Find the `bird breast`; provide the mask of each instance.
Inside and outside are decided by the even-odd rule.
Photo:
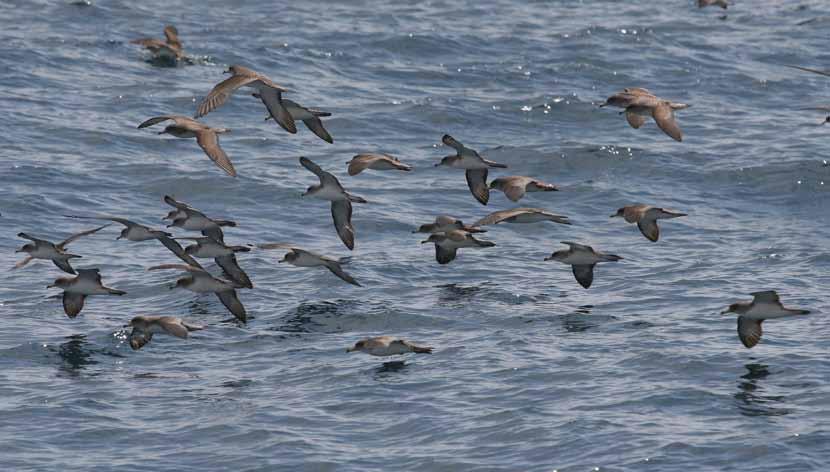
[[[197,245],[195,250],[191,250],[190,254],[195,257],[202,258],[215,258],[234,254],[232,250],[219,244],[205,243]]]

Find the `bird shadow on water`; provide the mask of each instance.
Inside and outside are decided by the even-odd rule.
[[[359,303],[353,300],[337,300],[332,302],[328,301],[318,302],[304,302],[297,306],[293,314],[284,320],[283,324],[272,329],[279,331],[297,333],[335,333],[344,331],[343,320],[354,311],[353,308]]]
[[[594,307],[593,305],[582,305],[572,312],[564,315],[560,317],[563,328],[568,332],[572,332],[576,333],[583,332],[598,326],[597,321],[585,315],[590,315],[591,311]]]
[[[462,306],[473,300],[473,298],[484,288],[480,286],[461,286],[457,284],[438,285],[435,287],[441,289],[438,296],[438,304],[442,306]]]
[[[405,361],[392,361],[388,362],[385,362],[373,371],[373,378],[376,380],[387,380],[396,377],[396,374],[403,372],[407,369],[408,365]]]
[[[790,413],[791,409],[772,407],[769,403],[777,403],[786,401],[786,397],[782,396],[763,395],[764,389],[762,383],[770,374],[768,366],[763,364],[752,363],[744,365],[748,372],[738,379],[738,391],[734,396],[741,414],[748,416],[782,416]]]

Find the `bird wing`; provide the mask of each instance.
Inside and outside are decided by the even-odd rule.
[[[52,259],[53,264],[65,272],[71,274],[76,274],[76,272],[71,266],[68,260],[64,259]]]
[[[339,200],[331,203],[331,211],[335,227],[338,234],[343,242],[350,250],[354,250],[354,229],[351,222],[352,214],[352,204],[347,200]]]
[[[469,189],[478,202],[487,205],[489,198],[489,188],[487,185],[486,181],[488,174],[488,169],[476,169],[472,170],[466,170],[465,174]]]
[[[479,226],[490,225],[497,224],[505,220],[518,215],[525,213],[525,209],[511,209],[507,210],[503,210],[494,212],[488,215],[477,221],[473,225],[474,227]]]
[[[107,224],[93,229],[77,233],[72,235],[68,238],[56,245],[56,247],[60,249],[64,249],[67,245],[76,240],[84,236],[92,234],[111,225]]]
[[[216,84],[200,104],[197,109],[196,118],[203,116],[214,110],[226,102],[232,93],[241,87],[258,80],[256,76],[235,75]]]
[[[173,239],[165,235],[161,234],[156,237],[161,243],[183,261],[188,265],[197,268],[203,269],[200,263],[191,256],[187,254],[180,244]]]
[[[180,338],[185,339],[188,337],[188,329],[182,324],[180,320],[174,317],[164,316],[158,319],[158,323],[167,333]]]
[[[593,274],[594,264],[585,264],[583,265],[573,265],[572,268],[573,273],[576,279],[580,285],[587,289],[591,286],[593,279]]]
[[[197,142],[212,161],[229,175],[234,177],[238,176],[229,158],[223,149],[219,146],[218,137],[215,131],[210,129],[195,130]]]
[[[258,94],[254,94],[261,100],[268,110],[270,117],[274,119],[280,126],[288,132],[293,134],[297,132],[296,124],[292,116],[286,108],[281,97],[281,92],[273,88],[265,87]]]
[[[375,154],[360,154],[353,157],[351,161],[349,161],[348,166],[348,174],[353,177],[368,168],[371,164],[383,158],[379,155]]]
[[[645,117],[636,114],[631,112],[625,112],[626,118],[631,127],[637,129],[641,127],[646,121]]]
[[[568,241],[561,241],[561,244],[563,244],[567,245],[573,249],[579,249],[586,250],[591,252],[595,252],[593,248],[590,246]]]
[[[653,108],[652,114],[655,121],[660,128],[668,135],[677,141],[682,141],[682,133],[675,119],[673,110],[667,102],[664,102]]]
[[[20,238],[26,239],[32,241],[36,243],[52,244],[51,242],[31,236],[26,233],[21,232],[16,235]]]
[[[300,157],[300,162],[302,166],[316,175],[320,180],[321,184],[326,186],[331,185],[338,189],[343,190],[342,186],[334,175],[325,171],[318,165],[306,157]]]
[[[650,219],[640,219],[637,223],[638,227],[643,235],[648,239],[653,242],[657,242],[659,238],[659,228],[656,220]]]
[[[70,318],[75,318],[80,313],[83,308],[86,296],[82,294],[77,294],[64,291],[62,301],[65,313]]]
[[[302,250],[294,246],[289,243],[265,243],[257,245],[260,249],[264,249],[268,250],[273,249],[284,249],[296,251],[300,251]]]
[[[460,154],[464,148],[463,144],[461,143],[451,136],[446,133],[442,138],[442,142],[446,145],[453,148]]]
[[[785,66],[788,67],[796,69],[813,73],[826,76],[830,76],[830,72],[827,72],[815,69],[808,68],[800,66],[788,65]]]
[[[758,303],[764,303],[762,302],[780,304],[780,298],[776,291],[772,290],[768,291],[764,291],[754,292],[750,294],[754,297],[753,302]]]
[[[226,256],[216,257],[215,261],[223,270],[225,277],[238,284],[246,288],[253,288],[253,284],[248,276],[245,272],[239,265],[235,255],[231,254]]]
[[[63,215],[68,218],[85,219],[104,220],[113,221],[121,224],[127,227],[142,226],[130,220],[124,218],[107,216],[89,216],[67,215]]]
[[[161,265],[153,266],[147,269],[149,271],[155,270],[159,270],[174,269],[191,273],[196,274],[208,274],[205,270],[199,266],[195,266],[184,264],[163,264]]]
[[[748,318],[743,316],[739,316],[737,322],[737,329],[739,337],[744,346],[748,348],[751,348],[758,344],[763,334],[762,326],[763,320],[757,320]]]
[[[17,269],[23,268],[24,267],[31,262],[34,258],[31,256],[26,256],[26,257],[14,265],[12,270]]]
[[[169,120],[173,120],[177,117],[173,115],[161,115],[163,116],[158,116],[150,118],[138,125],[139,129],[145,128],[159,123],[165,121]]]
[[[334,274],[338,277],[350,284],[357,286],[361,286],[354,278],[344,271],[339,263],[335,261],[331,261],[327,260],[325,263],[326,267]]]
[[[333,139],[324,127],[322,121],[317,116],[313,116],[310,118],[303,120],[303,122],[313,133],[325,141],[333,144]]]
[[[529,182],[527,181],[530,179],[518,178],[516,179],[508,179],[503,188],[503,192],[511,201],[515,202],[521,199],[525,195],[526,191],[526,186]]]
[[[194,210],[194,208],[187,204],[183,202],[177,201],[173,196],[165,195],[163,199],[165,203],[178,209],[183,211]]]
[[[235,290],[227,290],[229,291],[216,292],[217,296],[226,308],[239,320],[243,322],[247,322],[247,315],[244,307],[239,299]]]
[[[438,244],[435,244],[436,254],[436,259],[439,264],[447,264],[456,258],[457,252],[457,248],[447,248],[442,246]]]

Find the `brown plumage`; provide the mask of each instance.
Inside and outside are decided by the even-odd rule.
[[[166,126],[164,130],[157,134],[170,134],[179,138],[196,138],[198,144],[212,161],[229,175],[234,177],[238,176],[229,158],[225,152],[219,145],[218,138],[218,134],[226,133],[231,130],[224,128],[212,128],[191,118],[175,115],[163,115],[148,119],[138,126],[139,129],[148,127],[169,120],[173,121],[173,124]]]

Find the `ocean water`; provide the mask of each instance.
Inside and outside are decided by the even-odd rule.
[[[252,320],[237,324],[214,296],[167,290],[179,274],[145,269],[177,260],[158,243],[117,241],[117,225],[71,244],[79,267],[100,267],[105,284],[129,292],[125,297],[91,297],[77,319],[67,319],[48,284],[62,274],[46,261],[0,275],[0,470],[216,470],[625,471],[826,470],[830,461],[830,378],[827,288],[830,283],[830,127],[819,127],[825,114],[803,108],[830,104],[830,78],[786,68],[783,63],[830,69],[827,45],[830,5],[822,1],[736,0],[730,10],[697,9],[694,1],[586,1],[268,2],[92,0],[91,4],[30,0],[1,0],[0,5],[0,215],[0,251],[8,269],[19,259],[20,230],[56,241],[95,224],[62,217],[66,214],[112,214],[159,227],[168,209],[161,197],[169,193],[217,218],[233,219],[240,225],[225,232],[229,243],[289,242],[334,257],[352,257],[347,269],[364,287],[349,286],[326,271],[279,265],[280,251],[253,251],[238,258],[256,286],[239,292]],[[490,175],[529,175],[561,186],[560,192],[530,194],[519,203],[568,215],[575,224],[498,225],[482,236],[496,247],[461,251],[453,263],[441,267],[413,229],[443,213],[471,222],[493,211],[516,206],[496,191],[485,208],[471,197],[461,171],[432,166],[451,151],[439,141],[445,132],[508,167]],[[135,128],[155,114],[191,114],[229,64],[246,64],[292,90],[291,99],[333,113],[323,121],[336,142],[328,145],[303,127],[291,136],[269,121],[262,103],[241,93],[202,120],[233,130],[220,138],[240,176],[224,176],[193,142]],[[693,105],[677,114],[685,141],[672,141],[651,122],[634,131],[616,109],[597,108],[606,97],[628,85],[648,88],[657,95]],[[370,202],[355,205],[356,249],[348,252],[334,231],[327,203],[299,197],[317,179],[297,164],[302,154],[338,176],[345,187]],[[734,315],[720,315],[725,306],[767,288],[778,290],[786,305],[810,309],[809,317],[767,322],[762,342],[750,351],[739,343]],[[175,315],[208,327],[186,341],[161,335],[135,353],[122,326],[137,314]],[[624,257],[624,261],[598,265],[593,287],[583,290],[565,265],[542,260],[563,246],[558,241],[578,241]],[[344,350],[362,337],[390,334],[435,347],[435,353],[392,362]],[[661,224],[661,241],[652,243],[611,213],[631,203],[650,203],[690,214]],[[189,60],[178,67],[159,67],[129,39],[160,35],[167,22],[178,26]],[[373,172],[347,177],[345,161],[367,150],[392,153],[416,169],[412,172]]]

